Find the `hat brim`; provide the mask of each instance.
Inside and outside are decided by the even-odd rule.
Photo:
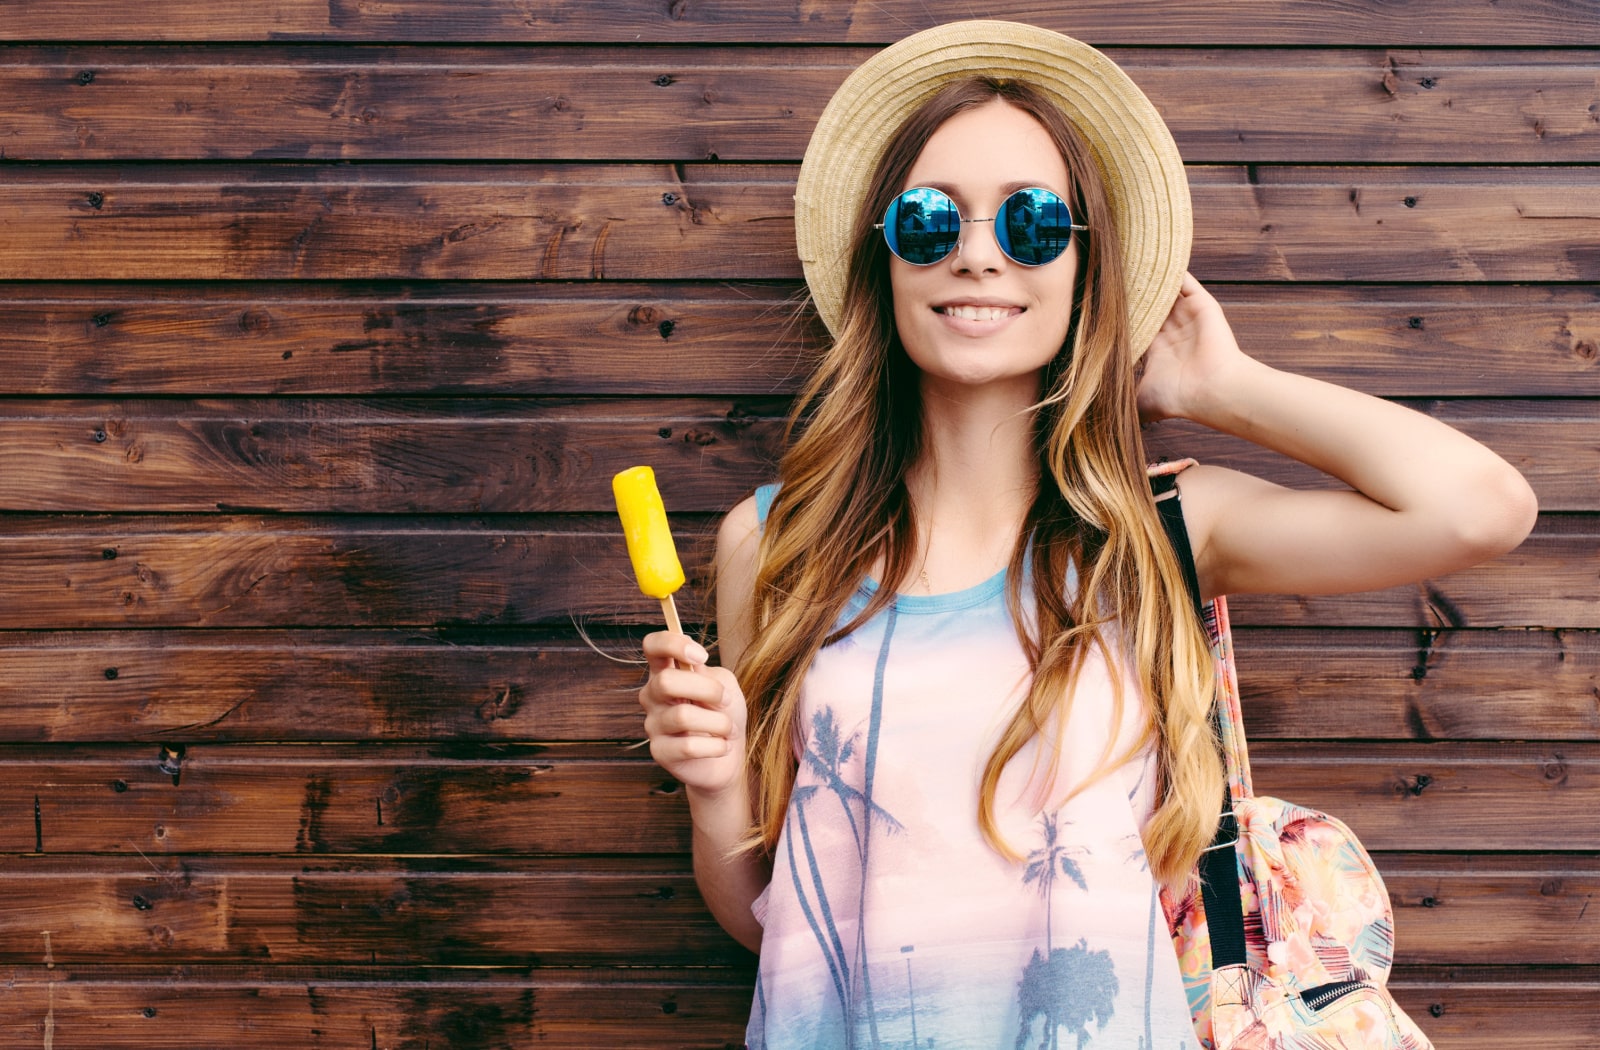
[[[1187,180],[1175,142],[1155,106],[1120,68],[1092,47],[1062,34],[1024,24],[1000,21],[964,21],[924,30],[877,53],[850,74],[825,108],[805,152],[795,191],[796,244],[816,309],[829,330],[836,333],[841,322],[852,224],[889,140],[917,108],[949,81],[974,76],[1026,81],[1042,90],[1080,131],[1101,170],[1120,241],[1127,288],[1130,345],[1135,356],[1145,351],[1175,300],[1192,245],[1192,212]]]

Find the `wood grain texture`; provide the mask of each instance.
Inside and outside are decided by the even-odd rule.
[[[490,863],[476,860],[418,861],[359,858],[344,862],[217,859],[188,864],[162,861],[109,864],[91,859],[52,867],[23,865],[0,873],[0,886],[18,897],[18,907],[0,923],[0,963],[37,962],[48,930],[52,959],[58,966],[99,963],[216,963],[547,966],[552,965],[724,966],[748,963],[750,955],[720,929],[704,907],[689,871],[676,860],[624,863],[563,858]]]
[[[432,629],[0,632],[0,743],[359,741],[631,741],[642,737],[642,715],[634,696],[642,678],[636,633],[591,632],[591,645],[568,630]],[[1600,633],[1592,631],[1425,631],[1267,628],[1235,631],[1249,739],[1600,741]]]
[[[608,513],[615,508],[609,480],[617,472],[646,461],[662,472],[663,493],[674,512],[721,512],[776,475],[789,403],[785,400],[522,400],[478,398],[428,400],[0,401],[0,511],[205,512],[230,507],[301,513]],[[1457,428],[1501,454],[1528,478],[1544,511],[1600,511],[1600,446],[1595,442],[1600,400],[1480,400],[1415,402],[1414,407]],[[1309,467],[1197,426],[1174,424],[1146,431],[1146,447],[1152,458],[1195,458],[1298,487],[1343,487]]]
[[[453,400],[436,401],[0,402],[0,510],[201,511],[247,506],[272,512],[445,513],[614,513],[613,474],[645,461],[663,473],[662,487],[674,510],[724,509],[775,475],[786,402]]]
[[[255,516],[251,515],[70,517],[14,513],[0,542],[6,573],[0,577],[0,629],[171,627],[523,626],[580,622],[657,624],[660,606],[638,593],[614,514],[570,517]],[[1241,596],[1231,604],[1238,626],[1463,627],[1600,627],[1600,610],[1593,598],[1600,548],[1594,516],[1545,514],[1520,549],[1480,566],[1411,587],[1339,596]],[[678,594],[681,611],[692,621],[702,616],[697,590],[705,570],[715,520],[699,514],[674,517],[677,544],[692,585]]]
[[[48,1034],[54,1050],[151,1050],[171,1046],[174,1031],[201,1047],[267,1045],[323,1050],[375,1046],[390,1050],[439,1050],[448,1046],[476,1050],[520,1050],[532,1046],[587,1050],[598,1046],[652,1050],[733,1050],[741,1046],[753,981],[746,970],[704,968],[605,970],[273,966],[155,966],[0,967],[11,1007],[0,1021],[0,1036],[11,1045],[37,1045]]]
[[[5,394],[441,394],[544,395],[621,393],[750,395],[791,393],[798,388],[806,354],[819,344],[809,316],[798,316],[799,291],[793,283],[641,284],[609,281],[589,283],[441,284],[411,282],[399,289],[363,284],[184,283],[106,286],[0,284],[0,352],[8,360],[0,379]],[[1556,293],[1541,306],[1517,301],[1514,307],[1575,328],[1573,339],[1600,338],[1600,298]],[[1581,353],[1543,344],[1514,347],[1524,361],[1523,376],[1545,372],[1551,393],[1561,393],[1581,370]],[[1554,337],[1548,327],[1532,338]]]
[[[591,632],[592,647],[570,631],[448,628],[370,631],[88,631],[0,634],[0,741],[37,743],[251,741],[641,740],[642,714],[635,697],[644,673],[636,633]]]
[[[26,161],[157,160],[651,160],[798,161],[826,102],[846,75],[874,52],[866,48],[505,48],[255,46],[176,53],[171,48],[15,48],[0,54],[0,98],[5,99],[6,157]],[[1111,49],[1108,53],[1156,103],[1189,163],[1586,163],[1600,151],[1594,51],[1184,50]]]
[[[1248,628],[1235,631],[1242,705],[1250,740],[1315,737],[1346,739],[1490,740],[1505,739],[1600,740],[1600,634],[1590,631],[1485,631],[1431,630],[1404,632],[1357,630],[1320,631]]]
[[[559,966],[598,964],[746,966],[751,957],[716,926],[697,894],[686,864],[592,860],[579,872],[569,860],[409,860],[371,857],[342,860],[214,858],[193,861],[84,858],[70,862],[26,859],[0,861],[0,885],[14,904],[0,920],[0,965],[39,964],[48,930],[50,959],[60,968],[124,961],[129,964],[422,965]],[[1593,857],[1546,854],[1483,859],[1475,864],[1418,853],[1379,853],[1374,856],[1395,907],[1399,957],[1409,964],[1471,965],[1493,953],[1499,965],[1591,965],[1600,946],[1600,924],[1584,910],[1600,884]]]
[[[151,0],[110,17],[91,0],[31,0],[0,25],[0,39],[27,40],[235,41],[307,38],[364,41],[610,42],[651,44],[692,41],[784,43],[809,42],[889,43],[923,27],[975,16],[968,0],[850,0],[836,3],[775,5],[762,0],[690,0],[668,3],[609,0],[575,5],[556,0],[530,0],[513,5],[455,0],[394,0],[380,5],[349,0],[265,0],[237,10],[196,0]],[[1377,0],[1352,0],[1310,5],[1268,0],[1241,0],[1225,5],[1195,5],[1184,0],[1147,0],[1138,4],[1089,0],[1065,9],[1046,0],[995,0],[983,7],[983,17],[1030,22],[1096,42],[1192,46],[1213,44],[1551,46],[1600,46],[1600,9],[1593,0],[1427,0],[1398,5]]]
[[[284,166],[154,166],[18,168],[0,187],[0,213],[12,217],[0,235],[0,280],[557,279],[794,279],[800,275],[793,242],[792,166],[704,165]],[[1188,169],[1197,222],[1191,266],[1202,279],[1230,281],[1600,281],[1600,175],[1589,167],[1196,167]]]
[[[0,829],[0,851],[21,854],[129,853],[199,855],[209,853],[682,853],[690,847],[682,789],[641,752],[614,745],[226,745],[151,743],[139,745],[79,745],[70,752],[14,746],[0,753],[0,809],[10,817]],[[1262,740],[1251,749],[1257,791],[1339,815],[1371,849],[1490,850],[1586,849],[1600,834],[1600,745],[1589,743],[1506,744],[1490,743],[1330,745]]]
[[[797,315],[800,291],[794,283],[409,283],[398,290],[365,283],[215,283],[97,285],[1,283],[0,393],[25,396],[267,394],[766,395],[795,393],[821,340],[812,314]],[[1600,286],[1439,285],[1414,287],[1212,283],[1242,346],[1269,364],[1390,397],[1600,397]]]

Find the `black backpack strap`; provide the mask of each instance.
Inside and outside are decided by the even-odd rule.
[[[1211,949],[1212,968],[1246,963],[1243,918],[1243,909],[1236,855],[1238,833],[1229,786],[1225,776],[1223,807],[1214,839],[1203,854],[1199,865],[1203,903]],[[1201,601],[1197,571],[1183,516],[1180,496],[1175,473],[1151,478],[1151,486],[1163,527],[1175,552],[1197,614],[1205,623],[1205,609]],[[1220,740],[1219,716],[1214,707],[1212,714],[1213,728]]]

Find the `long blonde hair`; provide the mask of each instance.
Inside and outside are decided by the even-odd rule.
[[[978,803],[980,826],[993,848],[1015,858],[995,823],[995,798],[1002,771],[1045,726],[1065,726],[1076,677],[1092,645],[1111,659],[1112,637],[1154,714],[1137,747],[1156,741],[1161,786],[1156,811],[1144,830],[1144,844],[1157,878],[1171,886],[1183,881],[1214,832],[1221,796],[1220,764],[1208,716],[1213,693],[1213,671],[1207,643],[1149,493],[1140,435],[1119,243],[1098,167],[1076,130],[1038,90],[1025,83],[972,77],[945,86],[907,121],[890,142],[855,221],[842,320],[795,406],[775,497],[761,539],[754,587],[752,639],[736,670],[750,703],[747,751],[756,785],[751,846],[775,848],[795,782],[801,681],[819,649],[863,624],[894,600],[894,586],[879,587],[864,609],[844,626],[837,623],[855,587],[877,562],[887,583],[905,578],[912,568],[917,532],[905,479],[922,446],[919,376],[895,332],[886,245],[871,225],[899,191],[928,138],[951,116],[998,98],[1032,115],[1051,134],[1073,179],[1073,213],[1085,216],[1091,232],[1081,240],[1073,325],[1061,350],[1046,368],[1033,426],[1040,481],[1011,556],[1006,595],[1032,674],[1030,689],[985,765]],[[1023,615],[1023,563],[1031,561],[1031,616]],[[1076,565],[1080,583],[1068,594],[1068,570]]]

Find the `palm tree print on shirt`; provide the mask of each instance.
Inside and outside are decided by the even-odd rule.
[[[791,798],[789,864],[795,892],[826,962],[846,1027],[853,1020],[851,962],[838,930],[817,857],[813,851],[807,814],[816,804],[817,797],[825,792],[837,800],[852,834],[864,877],[870,834],[874,827],[893,833],[904,829],[900,822],[850,781],[851,763],[859,757],[865,766],[869,759],[858,750],[860,731],[844,737],[832,707],[825,707],[814,713],[802,764],[821,782],[797,786]],[[858,939],[855,956],[862,982],[867,1019],[875,1034],[876,1023],[871,1000],[871,988],[866,979],[863,948]],[[794,854],[792,837],[797,831],[805,852],[803,865]],[[857,922],[858,930],[863,926],[862,916]]]
[[[1046,900],[1046,955],[1050,955],[1053,922],[1052,899],[1057,870],[1086,891],[1088,887],[1081,870],[1068,853],[1068,848],[1060,842],[1058,817],[1057,813],[1042,813],[1041,818],[1044,836],[1044,845],[1030,852],[1023,876],[1024,885],[1039,884],[1039,892]]]
[[[1113,1016],[1118,985],[1109,951],[1090,951],[1084,939],[1068,949],[1053,949],[1053,894],[1057,875],[1065,876],[1083,890],[1089,889],[1081,869],[1069,854],[1071,849],[1060,838],[1061,822],[1057,813],[1043,813],[1039,816],[1043,834],[1042,845],[1030,852],[1023,874],[1024,886],[1037,884],[1046,904],[1046,943],[1043,955],[1036,948],[1019,981],[1020,1024],[1015,1047],[1019,1050],[1026,1048],[1036,1020],[1043,1019],[1043,1031],[1036,1045],[1039,1050],[1056,1050],[1062,1026],[1077,1034],[1080,1049],[1090,1040],[1088,1025],[1093,1020],[1102,1029]]]

